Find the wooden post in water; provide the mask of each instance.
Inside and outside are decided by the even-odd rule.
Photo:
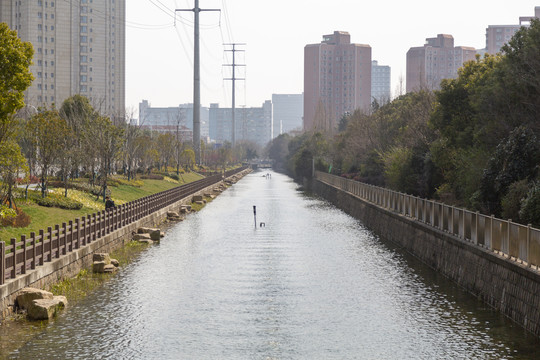
[[[254,224],[256,230],[257,228],[256,213],[256,207],[254,204],[253,208],[254,218]]]

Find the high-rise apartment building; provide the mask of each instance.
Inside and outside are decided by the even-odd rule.
[[[34,82],[25,95],[25,102],[36,107],[44,106],[49,107],[54,103],[58,108],[66,98],[76,94],[85,95],[94,107],[103,114],[114,116],[122,116],[125,110],[125,8],[126,0],[78,0],[74,1],[26,0],[0,0],[0,21],[5,22],[13,29],[17,31],[20,38],[33,44],[35,54],[31,70],[35,78]]]
[[[272,139],[282,134],[297,130],[302,130],[303,122],[302,123],[303,113],[303,94],[272,94],[273,114],[273,130]]]
[[[462,66],[464,62],[475,59],[476,51],[474,47],[454,46],[454,39],[451,35],[443,34],[439,34],[434,38],[427,38],[424,46],[420,47],[411,47],[407,53],[406,76],[406,92],[417,91],[424,88],[431,90],[439,89],[441,80],[443,79],[456,78],[458,69]]]
[[[339,121],[344,114],[351,113],[357,109],[368,109],[371,102],[371,49],[370,45],[350,44],[350,34],[346,32],[335,31],[332,35],[324,35],[322,43],[307,45],[304,49],[304,120],[303,124],[304,130],[323,129],[330,130],[336,128]]]
[[[372,63],[371,86],[371,99],[377,101],[381,105],[389,102],[391,98],[391,70],[390,66],[384,65],[378,65],[378,62],[374,60]]]
[[[489,25],[486,31],[486,52],[491,54],[495,54],[500,52],[502,46],[509,41],[516,32],[523,26],[528,26],[532,18],[540,18],[540,7],[536,6],[535,9],[535,16],[527,16],[519,17],[519,25]]]

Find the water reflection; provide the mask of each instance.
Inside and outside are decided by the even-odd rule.
[[[291,180],[274,172],[269,180],[255,173],[235,185],[205,208],[171,230],[159,245],[150,249],[103,287],[75,307],[69,309],[41,333],[13,354],[11,358],[70,359],[108,358],[161,359],[452,359],[478,358],[501,359],[538,357],[538,341],[390,244],[382,243],[358,222],[325,202],[301,195]],[[264,228],[254,227],[252,205],[257,205],[257,220],[266,224]]]

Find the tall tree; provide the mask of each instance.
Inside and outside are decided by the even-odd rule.
[[[9,138],[13,136],[15,121],[13,117],[16,111],[24,107],[24,92],[31,84],[33,77],[29,69],[30,65],[32,64],[33,48],[29,42],[22,42],[17,35],[17,32],[9,29],[8,25],[4,23],[0,23],[0,145]]]
[[[37,161],[41,171],[41,183],[42,197],[46,197],[48,178],[53,166],[57,161],[63,149],[63,144],[62,140],[66,135],[68,128],[65,120],[61,118],[56,110],[47,110],[34,115],[27,123],[26,129],[37,150]]]

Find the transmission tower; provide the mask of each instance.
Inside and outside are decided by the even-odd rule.
[[[232,133],[232,145],[234,148],[236,141],[236,134],[235,111],[235,84],[236,80],[245,80],[245,78],[236,78],[236,67],[241,66],[247,66],[244,64],[236,64],[236,60],[235,56],[236,52],[245,52],[245,50],[237,49],[236,46],[245,46],[245,43],[228,43],[223,45],[233,47],[230,49],[226,49],[225,52],[232,52],[232,64],[224,64],[224,66],[232,66],[232,78],[225,78],[224,80],[232,80],[232,129],[231,127]]]
[[[200,66],[199,25],[199,18],[200,12],[207,11],[222,11],[219,9],[201,9],[199,6],[199,0],[195,0],[195,7],[192,9],[177,9],[174,11],[189,11],[194,13],[194,84],[193,117],[193,140],[196,159],[196,163],[200,164],[201,157],[200,130],[200,106],[201,108],[200,99]]]

